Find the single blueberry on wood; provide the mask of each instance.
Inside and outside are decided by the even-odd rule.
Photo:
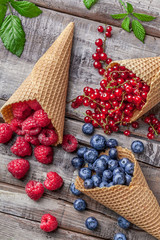
[[[82,127],[82,132],[87,135],[91,135],[94,131],[94,128],[92,124],[90,123],[85,123]]]
[[[127,220],[121,216],[119,216],[118,219],[118,223],[119,227],[120,227],[124,229],[128,229],[130,227],[131,223]]]
[[[85,226],[90,230],[94,230],[98,227],[98,223],[97,219],[93,217],[88,217],[90,218],[87,218],[85,222]]]
[[[86,202],[82,199],[76,199],[74,202],[74,208],[78,211],[84,211],[86,208]]]
[[[133,141],[131,145],[131,149],[134,153],[138,153],[138,154],[143,152],[144,150],[144,145],[141,141],[137,140],[138,141]]]
[[[115,233],[114,240],[127,240],[125,235],[122,233],[117,233],[116,235]]]

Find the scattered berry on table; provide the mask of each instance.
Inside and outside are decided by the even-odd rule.
[[[28,134],[24,134],[26,135],[24,136],[25,140],[35,146],[41,145],[40,144],[40,143],[38,139],[38,136],[32,136]]]
[[[85,123],[82,127],[82,132],[87,135],[91,135],[94,131],[94,128],[92,124],[90,123]]]
[[[22,126],[23,120],[20,120],[16,118],[15,118],[11,121],[10,126],[11,128],[13,132],[14,132],[18,135],[25,135],[25,131],[23,129],[22,131]]]
[[[42,183],[35,181],[32,180],[30,181],[26,184],[25,190],[27,194],[31,199],[36,201],[41,198],[44,192],[44,187]]]
[[[56,230],[58,226],[58,223],[56,217],[55,217],[50,214],[44,214],[41,219],[41,222],[40,227],[43,231],[48,232],[50,232]]]
[[[56,144],[58,140],[58,136],[56,132],[52,129],[43,129],[40,134],[39,133],[38,139],[42,145],[43,145],[47,146]]]
[[[98,156],[98,154],[97,150],[93,149],[87,149],[87,150],[84,154],[84,160],[89,163],[94,163]]]
[[[71,160],[72,165],[75,169],[79,169],[84,165],[84,161],[83,158],[75,157]]]
[[[85,222],[85,226],[90,230],[95,230],[98,226],[98,222],[96,218],[92,217],[88,217]]]
[[[89,168],[85,167],[86,168],[81,168],[79,171],[79,177],[83,179],[84,180],[89,179],[87,178],[91,178],[92,174],[92,172]]]
[[[7,143],[12,137],[13,132],[9,124],[5,123],[0,123],[0,143]]]
[[[41,105],[36,101],[38,100],[30,100],[28,101],[27,102],[27,103],[30,107],[32,109],[35,111],[40,110],[41,109]]]
[[[105,32],[104,31],[104,30],[103,26],[100,26],[96,29],[101,33]]]
[[[130,136],[131,132],[129,130],[125,130],[124,133],[124,135],[129,136]]]
[[[74,204],[74,208],[78,211],[84,211],[86,208],[86,202],[82,199],[78,198],[80,199],[77,199],[75,200],[73,206]]]
[[[31,109],[27,103],[25,102],[20,102],[12,104],[12,108],[13,114],[15,118],[24,120],[25,119],[31,114]]]
[[[51,121],[48,117],[47,113],[43,112],[45,111],[41,109],[34,112],[36,113],[33,114],[33,118],[39,127],[45,127],[50,124]]]
[[[122,233],[117,233],[116,235],[115,233],[114,240],[127,240],[125,235]]]
[[[93,136],[90,141],[90,145],[94,148],[99,151],[100,150],[101,151],[105,149],[106,147],[106,141],[105,137],[104,137],[101,135],[97,134]]]
[[[77,149],[78,145],[78,142],[76,138],[72,135],[66,134],[68,135],[64,135],[62,144],[62,148],[66,151],[69,152],[73,152]]]
[[[30,145],[25,139],[24,137],[17,137],[16,141],[11,148],[11,152],[16,155],[22,157],[26,156],[30,156],[32,153],[32,149]]]
[[[29,171],[30,165],[28,161],[24,159],[15,159],[8,163],[7,167],[9,172],[16,178],[18,179],[22,179],[27,173]]]
[[[138,141],[133,141],[131,145],[131,150],[135,153],[142,153],[144,150],[144,145],[141,141],[137,140]]]
[[[118,146],[118,143],[116,139],[108,139],[106,142],[106,147],[110,148],[114,148],[114,147]]]
[[[74,183],[71,183],[70,187],[70,191],[73,192],[71,193],[77,196],[79,196],[81,193],[78,189],[77,190]]]
[[[36,159],[40,162],[44,164],[48,164],[52,163],[53,159],[53,151],[52,147],[48,146],[40,145],[38,146],[36,146],[34,150],[34,154]]]
[[[51,191],[56,190],[62,187],[63,183],[63,180],[60,175],[55,172],[48,172],[47,175],[47,177],[45,181],[44,180],[44,184],[45,188],[46,188]]]
[[[148,124],[149,125],[148,129],[148,133],[147,135],[148,139],[153,139],[160,134],[160,120],[158,120],[154,114],[151,114],[149,115],[144,118],[144,122]]]
[[[40,128],[34,119],[33,116],[29,116],[22,124],[22,129],[26,134],[33,135],[38,135],[40,133],[41,129],[41,126]]]
[[[77,151],[77,153],[78,157],[83,158],[84,158],[84,154],[87,150],[87,147],[80,147]]]
[[[128,229],[130,227],[131,223],[127,220],[121,216],[119,216],[118,219],[118,223],[119,227],[120,227],[124,229]]]

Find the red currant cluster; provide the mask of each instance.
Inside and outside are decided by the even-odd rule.
[[[112,27],[110,26],[109,25],[106,29],[104,41],[101,39],[100,38],[95,41],[95,45],[97,46],[96,51],[97,52],[93,54],[92,57],[95,62],[93,64],[94,68],[98,69],[100,75],[104,75],[105,71],[105,69],[103,67],[104,63],[105,65],[105,66],[109,64],[112,60],[112,59],[107,57],[107,54],[103,51],[105,51],[105,46],[106,38],[110,38],[111,36]],[[99,26],[98,29],[99,32],[102,33],[104,32],[104,28],[101,26]]]
[[[151,114],[149,115],[144,118],[144,122],[148,124],[149,125],[148,129],[148,133],[147,135],[148,139],[152,139],[156,136],[154,135],[158,136],[160,133],[160,121],[156,118],[154,114]]]

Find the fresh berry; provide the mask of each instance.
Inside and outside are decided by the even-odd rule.
[[[111,170],[105,170],[103,173],[102,179],[105,183],[106,180],[106,182],[112,178],[113,174]]]
[[[35,111],[39,110],[40,108],[41,110],[41,105],[36,101],[38,100],[31,100],[27,101],[27,103],[31,109],[33,109]]]
[[[41,126],[40,128],[34,119],[33,116],[31,116],[27,118],[22,124],[22,129],[26,134],[33,135],[37,135],[40,133],[41,129]]]
[[[92,217],[88,217],[85,222],[85,226],[90,230],[95,230],[98,226],[98,222],[96,218]]]
[[[43,112],[45,111],[41,109],[39,110],[38,110],[34,113],[33,118],[39,127],[45,127],[50,124],[51,120],[49,119],[47,113]]]
[[[125,183],[125,177],[124,173],[120,172],[122,173],[118,173],[114,175],[113,176],[113,181],[114,185],[124,185]]]
[[[130,175],[133,175],[134,169],[134,163],[132,163],[130,162],[126,164],[125,168],[125,172]]]
[[[105,29],[109,32],[113,31],[112,30],[112,27],[110,26],[109,26]]]
[[[104,44],[103,43],[102,39],[98,39],[95,41],[95,45],[98,47],[100,47]]]
[[[86,179],[84,182],[84,188],[89,189],[93,188],[94,184],[93,180],[91,179]]]
[[[0,143],[5,143],[9,141],[12,137],[13,132],[9,124],[5,123],[0,123]]]
[[[84,180],[89,179],[87,178],[91,178],[92,174],[92,172],[89,168],[85,167],[86,168],[81,168],[79,171],[79,177],[83,179]]]
[[[56,230],[58,226],[58,223],[56,217],[55,217],[50,214],[44,214],[41,219],[41,222],[40,227],[43,231],[48,232],[50,232]]]
[[[99,159],[105,160],[108,165],[109,158],[110,159],[108,155],[101,155],[100,154]]]
[[[92,179],[94,187],[99,187],[99,186],[102,181],[101,177],[98,175],[96,174],[92,176]]]
[[[132,182],[132,176],[126,173],[125,176],[126,185],[128,185],[129,187],[131,180]]]
[[[109,157],[112,159],[117,159],[117,157],[118,153],[116,148],[111,148],[109,151]]]
[[[105,160],[104,159],[100,159],[98,158],[94,163],[93,165],[94,169],[94,171],[98,174],[102,174],[105,169],[106,171],[107,165],[107,164]]]
[[[55,172],[48,172],[47,175],[47,177],[45,181],[44,180],[44,184],[45,188],[46,188],[51,191],[59,189],[63,184],[63,179]]]
[[[116,160],[110,159],[108,162],[108,169],[112,171],[116,168],[118,167],[118,161]]]
[[[102,181],[99,186],[100,188],[107,187],[108,187],[108,185],[109,183],[105,181]]]
[[[23,120],[20,120],[16,118],[15,118],[11,121],[10,126],[11,128],[13,132],[14,132],[18,135],[25,135],[25,131],[22,130],[22,126]]]
[[[9,172],[16,178],[19,179],[23,178],[29,170],[30,166],[28,161],[24,159],[15,159],[8,163],[7,167]]]
[[[30,143],[35,146],[39,146],[40,144],[40,143],[37,136],[32,136],[28,134],[25,134],[25,137],[24,137],[26,141]]]
[[[25,102],[20,102],[12,104],[12,109],[14,117],[20,119],[26,119],[31,113],[31,109],[27,103]]]
[[[53,159],[53,151],[52,147],[48,146],[40,145],[38,146],[36,146],[34,150],[34,154],[36,159],[40,162],[44,164],[48,164],[52,163]]]
[[[121,216],[119,216],[118,219],[118,224],[120,228],[121,226],[121,228],[126,230],[127,229],[130,227],[131,223],[127,220]]]
[[[36,201],[41,198],[44,192],[44,188],[42,183],[35,181],[32,180],[30,181],[26,184],[25,190],[28,196],[32,199]]]
[[[149,132],[147,135],[148,139],[154,139],[154,133]]]
[[[73,152],[77,149],[78,145],[78,142],[76,138],[72,135],[66,134],[68,135],[64,135],[62,144],[62,148],[66,151],[69,152]]]
[[[106,146],[109,148],[113,148],[119,145],[118,144],[118,143],[116,139],[110,139],[106,141]]]
[[[94,163],[96,160],[98,156],[98,152],[94,149],[87,149],[87,150],[84,154],[84,160],[89,163]]]
[[[137,140],[138,141],[133,141],[131,145],[131,148],[134,153],[142,153],[144,150],[144,144],[142,142]]]
[[[17,137],[16,141],[11,148],[11,152],[16,155],[22,157],[26,156],[30,156],[32,153],[32,149],[30,145],[25,139],[24,137]]]
[[[82,128],[82,132],[87,135],[91,135],[94,131],[94,128],[92,124],[90,123],[85,123]]]
[[[80,147],[77,151],[77,153],[78,157],[83,158],[84,158],[84,154],[87,150],[87,147]]]
[[[70,187],[70,191],[73,192],[71,193],[77,196],[78,196],[82,193],[77,189],[75,188],[75,184],[73,183],[71,183]]]
[[[123,158],[119,160],[119,163],[120,167],[125,168],[126,165],[130,162],[128,158]]]
[[[125,130],[124,133],[124,135],[129,136],[130,136],[131,132],[129,130]]]
[[[97,30],[101,33],[105,32],[104,31],[104,28],[101,26],[99,26]]]
[[[114,240],[127,240],[126,237],[123,233],[118,233],[114,235]]]
[[[40,134],[39,133],[38,139],[42,145],[48,146],[51,145],[56,144],[58,140],[58,136],[56,132],[52,129],[43,129]]]
[[[124,169],[122,167],[118,167],[113,170],[113,175],[116,175],[118,173],[124,173]]]
[[[90,141],[91,146],[97,150],[100,150],[101,151],[105,149],[106,147],[106,139],[101,135],[97,134],[93,136]]]
[[[72,165],[75,169],[80,169],[84,164],[84,160],[83,159],[78,157],[74,157],[71,161]]]
[[[140,128],[139,127],[139,123],[135,121],[136,122],[132,122],[132,127],[136,129]]]
[[[80,199],[77,199],[75,200],[73,206],[74,204],[74,208],[78,211],[84,211],[86,208],[86,202],[82,199],[78,198]]]

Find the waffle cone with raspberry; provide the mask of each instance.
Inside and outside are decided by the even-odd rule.
[[[129,186],[123,185],[117,185],[110,187],[105,187],[101,188],[97,187],[92,189],[84,189],[84,181],[78,176],[75,183],[76,188],[82,192],[100,203],[116,212],[132,223],[136,225],[144,230],[158,239],[160,239],[160,208],[158,203],[155,197],[149,187],[147,183],[139,165],[132,152],[127,149],[121,147],[117,147],[118,153],[118,158],[126,158],[130,159],[130,161],[134,163],[134,174],[131,182]]]
[[[75,24],[71,22],[65,29],[53,44],[46,52],[38,61],[35,65],[32,71],[25,81],[21,85],[5,104],[1,110],[3,117],[6,122],[10,123],[13,118],[12,107],[13,103],[21,102],[31,100],[37,100],[40,104],[43,109],[48,115],[49,119],[51,119],[52,123],[58,134],[58,140],[57,144],[62,143],[63,135],[64,121],[67,90],[70,60],[72,44],[74,25]]]
[[[147,112],[157,104],[160,102],[160,57],[150,57],[148,58],[143,58],[131,59],[115,61],[111,63],[110,63],[108,67],[111,67],[117,64],[117,63],[125,67],[130,70],[143,80],[150,86],[150,90],[147,96],[147,98],[146,102],[141,111],[136,110],[130,122],[132,122],[136,120]]]

